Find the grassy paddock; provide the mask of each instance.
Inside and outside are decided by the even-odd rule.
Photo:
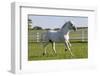
[[[41,43],[29,42],[28,45],[28,59],[29,61],[36,60],[47,60],[62,59],[77,59],[84,58],[88,58],[88,47],[87,42],[73,41],[75,42],[71,41],[72,47],[71,46],[72,51],[75,56],[73,57],[70,55],[69,51],[64,52],[66,51],[64,51],[65,48],[64,43],[56,43],[56,47],[57,53],[58,54],[54,55],[52,49],[51,44],[48,45],[47,50],[47,55],[44,56],[42,55],[44,50],[42,44]]]

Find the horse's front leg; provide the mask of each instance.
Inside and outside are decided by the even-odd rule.
[[[69,48],[72,46],[70,42],[69,41],[68,39],[67,42],[69,46]],[[66,46],[65,47],[65,51],[67,51],[68,50]]]
[[[55,43],[56,42],[52,42],[52,48],[55,54],[56,54]]]
[[[72,56],[74,56],[71,50],[67,40],[65,42],[66,49],[67,48],[71,55]]]
[[[69,41],[68,39],[67,41],[70,47],[72,46],[70,42]]]

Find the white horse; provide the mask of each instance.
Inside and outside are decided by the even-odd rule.
[[[65,43],[65,51],[67,51],[67,49],[68,49],[72,57],[73,56],[74,56],[72,52],[71,51],[70,46],[71,48],[71,45],[69,41],[69,34],[71,30],[72,30],[76,31],[76,27],[70,22],[72,21],[67,21],[69,22],[65,22],[65,23],[59,31],[55,31],[51,30],[47,32],[44,38],[45,42],[46,41],[43,46],[44,46],[44,50],[43,54],[44,56],[47,52],[47,46],[50,42],[52,44],[52,48],[55,54],[56,54],[55,43],[56,42],[61,42],[61,41]]]

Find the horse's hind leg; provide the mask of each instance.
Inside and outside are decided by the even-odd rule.
[[[48,42],[46,43],[44,43],[43,48],[44,46],[44,50],[43,55],[47,54],[47,48]]]

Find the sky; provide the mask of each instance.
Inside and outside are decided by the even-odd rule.
[[[37,26],[39,26],[45,29],[46,28],[51,28],[52,29],[57,28],[61,28],[64,24],[65,22],[70,21],[77,27],[88,27],[88,17],[74,16],[47,16],[43,15],[45,16],[41,15],[29,15],[28,18],[32,20],[32,27]]]

